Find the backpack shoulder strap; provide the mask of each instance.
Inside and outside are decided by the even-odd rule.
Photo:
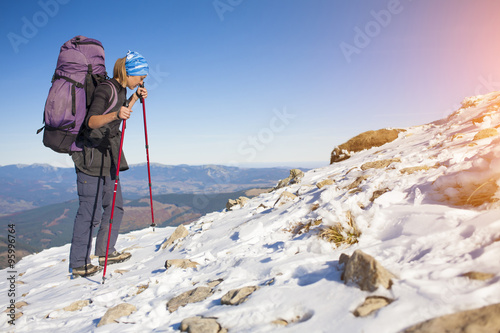
[[[108,80],[107,80],[102,83],[111,87],[111,94],[110,98],[108,102],[109,103],[109,107],[105,110],[103,114],[106,114],[110,112],[116,105],[118,97],[117,94],[117,90],[114,84]]]

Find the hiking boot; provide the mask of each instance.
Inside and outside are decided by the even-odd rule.
[[[91,264],[86,264],[86,265],[76,268],[72,268],[72,273],[74,277],[86,277],[91,276],[103,270],[103,267],[97,266],[95,266]]]
[[[108,254],[107,264],[109,265],[111,264],[120,263],[130,259],[131,255],[130,253],[126,252],[121,252],[115,251],[112,253]],[[99,259],[99,264],[104,267],[105,261],[105,256],[100,256]]]

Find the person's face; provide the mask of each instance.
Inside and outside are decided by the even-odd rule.
[[[127,76],[127,86],[129,89],[133,89],[137,88],[138,85],[142,85],[144,82],[145,77],[146,79],[146,75],[142,76]]]

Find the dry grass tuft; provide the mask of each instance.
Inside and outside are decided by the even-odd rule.
[[[436,164],[434,167],[424,165],[424,166],[409,167],[401,169],[400,172],[402,174],[412,174],[416,172],[423,171],[427,171],[431,169],[432,168],[437,168]]]
[[[470,205],[475,207],[480,206],[485,203],[491,203],[499,200],[494,196],[499,189],[495,178],[491,178],[479,186],[469,195],[465,201],[465,205]],[[466,198],[462,198],[462,201]]]
[[[461,106],[462,109],[466,109],[468,108],[477,106],[478,101],[472,98],[467,98],[462,101]]]
[[[346,189],[350,190],[358,188],[359,186],[363,181],[368,179],[368,176],[364,175],[357,177],[355,181],[346,187]]]
[[[338,248],[342,245],[351,245],[357,243],[361,233],[357,227],[351,212],[349,210],[347,213],[347,222],[348,228],[344,227],[341,223],[338,223],[333,226],[326,227],[321,230],[319,237],[329,242],[334,243]]]
[[[477,133],[474,137],[473,141],[479,140],[490,137],[496,136],[499,134],[496,128],[488,128],[487,129],[483,129]]]
[[[374,191],[370,200],[372,202],[379,197],[388,192],[392,190],[388,188],[384,188],[384,189]]]
[[[473,119],[472,118],[472,122],[475,126],[475,124],[479,124],[483,123],[485,118],[489,116],[491,116],[491,114],[490,113],[486,113],[486,114],[479,116]]]
[[[285,230],[287,232],[291,232],[293,236],[300,235],[305,233],[309,233],[310,230],[315,227],[321,224],[322,220],[320,218],[319,220],[309,221],[305,223],[301,222],[298,223]]]
[[[137,290],[135,294],[133,295],[138,295],[143,292],[147,289],[148,289],[149,285],[149,283],[144,285],[139,285],[137,288]]]
[[[393,141],[398,138],[399,133],[406,130],[398,129],[381,129],[376,131],[370,131],[364,132],[352,138],[346,142],[334,148],[331,154],[330,164],[342,161],[350,157],[350,153],[362,151],[374,147],[378,147]]]
[[[500,199],[497,195],[499,192],[499,186],[497,182],[500,177],[500,175],[496,175],[489,179],[476,181],[470,180],[467,183],[463,182],[459,184],[454,184],[447,181],[438,184],[435,188],[437,192],[442,194],[437,196],[438,201],[443,201],[451,203],[453,205],[463,207],[479,207],[485,204],[492,204],[497,203]]]

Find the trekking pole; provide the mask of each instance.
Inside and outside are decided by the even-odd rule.
[[[108,257],[110,240],[114,211],[116,198],[117,189],[119,178],[120,165],[123,145],[124,135],[125,130],[126,126],[126,120],[123,120],[121,136],[120,142],[120,146],[117,164],[116,169],[116,175],[114,189],[112,204],[110,219],[108,233],[106,253],[104,266],[103,273],[102,284],[106,283],[105,282],[105,277],[107,266]],[[126,101],[124,106],[128,108],[128,101]]]
[[[141,95],[140,100],[140,101],[143,107],[144,130],[145,134],[145,142],[147,161],[148,174],[150,201],[151,212],[152,224],[149,226],[153,227],[153,232],[155,231],[155,227],[156,225],[154,221],[154,212],[153,208],[152,191],[152,186],[150,168],[149,150],[148,139],[147,130],[146,117],[145,102]],[[143,84],[141,85],[142,89],[145,85]]]

